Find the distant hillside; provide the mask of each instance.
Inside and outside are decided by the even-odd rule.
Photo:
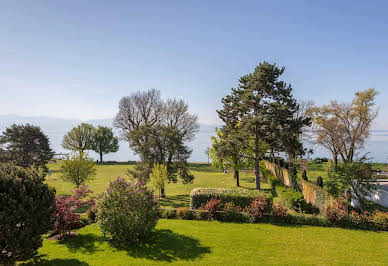
[[[65,151],[61,146],[63,136],[74,127],[83,122],[91,124],[95,126],[101,125],[105,126],[112,127],[113,119],[99,119],[83,121],[75,119],[66,119],[50,117],[28,117],[13,115],[0,115],[0,134],[8,127],[14,124],[25,124],[27,123],[39,126],[49,138],[53,149],[57,152],[61,152]],[[190,161],[201,162],[207,161],[206,155],[204,154],[206,147],[210,145],[210,138],[214,133],[215,126],[211,125],[200,124],[200,129],[195,138],[190,144],[193,151]],[[139,158],[129,149],[128,143],[124,141],[120,141],[120,148],[119,152],[105,155],[104,159],[107,160],[123,161],[136,160]],[[90,155],[97,159],[99,158],[93,151],[89,151]],[[119,135],[119,131],[115,130],[116,135]]]

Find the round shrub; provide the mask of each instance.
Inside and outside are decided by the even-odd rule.
[[[42,240],[41,235],[45,233],[53,227],[54,200],[55,194],[45,183],[42,176],[38,171],[31,169],[26,169],[10,164],[0,164],[0,264],[12,264],[18,260],[25,260],[33,257],[42,245]]]
[[[97,207],[98,211],[97,216],[103,235],[108,236],[116,245],[123,246],[146,239],[151,235],[152,231],[156,225],[160,215],[159,204],[151,191],[147,190],[143,182],[140,181],[132,183],[126,181],[128,180],[119,177],[114,181],[110,183],[107,191],[101,194],[99,198]]]

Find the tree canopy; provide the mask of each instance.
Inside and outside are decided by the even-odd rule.
[[[113,152],[117,152],[119,149],[118,138],[114,136],[112,129],[108,127],[100,126],[95,130],[94,129],[91,145],[91,149],[93,150],[100,155],[100,162],[103,162],[103,155],[106,154]]]
[[[12,161],[19,166],[26,167],[33,166],[47,171],[46,165],[52,158],[54,154],[50,146],[48,137],[41,131],[40,127],[28,124],[24,125],[13,125],[6,129],[0,137],[0,143],[3,147],[3,155],[1,158]]]
[[[187,169],[187,160],[190,156],[192,151],[186,144],[193,139],[199,127],[197,120],[197,116],[188,112],[188,104],[182,100],[170,99],[163,101],[159,91],[155,89],[146,91],[139,91],[121,99],[119,103],[119,111],[114,120],[114,126],[122,131],[122,137],[129,142],[130,148],[138,154],[142,163],[136,166],[136,171],[128,171],[132,176],[148,180],[150,172],[154,163],[165,164],[167,167],[169,181],[176,182],[178,175],[184,183],[191,182],[194,178]]]
[[[256,189],[260,189],[260,181],[259,164],[263,157],[263,153],[261,149],[261,143],[266,143],[271,151],[284,152],[288,153],[291,157],[295,157],[303,151],[300,140],[301,132],[303,127],[310,124],[310,118],[295,115],[300,111],[300,106],[293,97],[291,85],[287,84],[279,79],[284,72],[284,67],[279,68],[276,64],[271,64],[267,62],[262,62],[255,68],[254,72],[241,77],[237,88],[232,88],[231,94],[222,99],[223,105],[223,109],[218,111],[219,116],[227,126],[238,125],[238,134],[245,134],[251,136],[253,143],[253,147],[252,156],[245,157],[254,161]],[[245,143],[245,149],[249,149],[250,143],[245,139],[239,143]]]
[[[64,149],[71,150],[83,151],[91,149],[91,146],[93,141],[93,137],[95,129],[92,125],[85,123],[83,123],[75,127],[66,134],[63,139],[62,146]]]

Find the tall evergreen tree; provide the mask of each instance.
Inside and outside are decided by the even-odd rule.
[[[260,189],[260,162],[263,158],[263,153],[261,149],[261,143],[265,143],[269,145],[269,150],[285,151],[288,144],[282,140],[286,139],[282,136],[295,132],[299,132],[301,126],[308,122],[295,119],[295,113],[300,108],[292,95],[292,87],[278,78],[284,73],[285,67],[280,68],[273,64],[263,62],[256,67],[253,73],[248,74],[240,78],[238,87],[233,89],[231,95],[225,97],[222,102],[228,102],[228,107],[230,111],[218,114],[230,117],[237,118],[239,122],[239,127],[253,138],[253,155],[250,159],[254,162],[256,189]]]

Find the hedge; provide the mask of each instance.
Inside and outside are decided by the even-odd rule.
[[[332,201],[332,197],[322,188],[308,181],[298,178],[297,182],[300,185],[301,191],[306,202],[311,204],[316,207],[322,210],[324,206]],[[273,175],[278,179],[286,186],[291,187],[290,175],[287,170],[282,168],[277,165],[267,161],[265,161],[265,165],[268,170],[270,170]],[[274,183],[274,181],[271,182]]]
[[[190,196],[190,209],[197,209],[204,205],[212,199],[219,199],[224,203],[233,202],[235,206],[240,206],[241,208],[245,208],[251,203],[252,199],[262,196],[266,197],[269,201],[273,198],[271,196],[261,191],[253,190],[238,190],[215,188],[197,188],[192,190]]]

